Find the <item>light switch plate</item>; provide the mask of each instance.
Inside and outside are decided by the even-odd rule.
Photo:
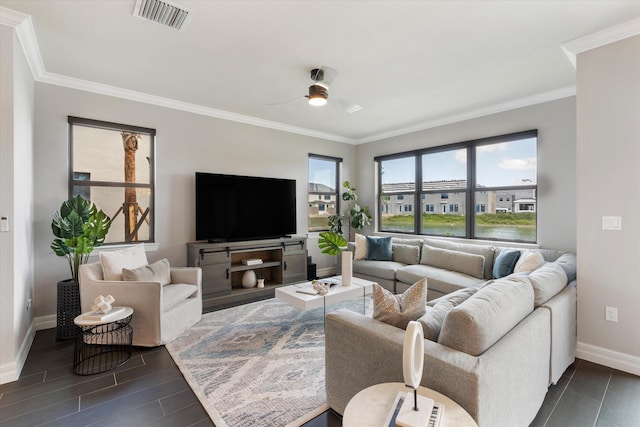
[[[619,216],[603,216],[602,219],[602,230],[611,230],[618,231],[622,230],[622,218]]]
[[[8,232],[9,230],[9,222],[8,218],[9,217],[4,216],[0,217],[0,232]]]

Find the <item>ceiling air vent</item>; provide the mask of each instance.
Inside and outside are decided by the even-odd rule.
[[[137,0],[135,4],[133,15],[140,18],[158,23],[171,28],[179,30],[183,30],[186,25],[191,19],[191,11],[164,0]]]

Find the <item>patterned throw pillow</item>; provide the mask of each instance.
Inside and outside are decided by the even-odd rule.
[[[402,294],[394,295],[390,292],[377,284],[373,286],[374,306],[373,318],[400,328],[405,329],[410,321],[416,320],[425,314],[427,290],[427,279],[422,279],[413,285]]]

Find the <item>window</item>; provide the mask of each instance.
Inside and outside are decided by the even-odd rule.
[[[154,242],[154,152],[155,130],[151,129],[72,117],[69,117],[70,158],[71,172],[69,178],[69,197],[80,195],[90,200],[111,217],[113,222],[106,238],[106,243]]]
[[[518,133],[420,150],[412,152],[379,157],[375,159],[378,166],[380,216],[377,228],[381,231],[512,241],[536,242],[537,182],[537,130]],[[405,214],[410,211],[405,207],[402,215],[394,206],[394,201],[404,198],[403,203],[413,206],[413,201],[419,198],[421,210],[416,217]],[[408,226],[413,219],[413,227]]]
[[[339,212],[339,170],[342,159],[318,155],[309,154],[308,167],[308,230],[311,232],[316,232],[329,230],[328,221],[328,217]]]
[[[378,228],[382,231],[414,233],[416,229],[416,218],[412,209],[416,199],[416,179],[415,175],[416,167],[415,157],[399,157],[397,158],[390,158],[379,162],[380,193],[378,200],[381,214],[378,219]]]

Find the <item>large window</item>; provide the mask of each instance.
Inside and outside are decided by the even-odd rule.
[[[69,191],[70,197],[80,194],[93,202],[108,215],[112,218],[113,222],[106,239],[106,243],[154,242],[154,183],[154,146],[155,130],[73,117],[69,117],[70,159]]]
[[[308,230],[311,232],[316,232],[329,230],[328,221],[328,217],[339,212],[339,175],[341,159],[332,157],[310,154],[308,168],[309,175],[308,184]]]
[[[381,231],[430,235],[528,242],[536,242],[537,180],[537,130],[489,138],[376,158],[378,164],[379,186],[378,204],[380,211],[377,228]],[[414,207],[414,200],[420,200],[420,206]]]

